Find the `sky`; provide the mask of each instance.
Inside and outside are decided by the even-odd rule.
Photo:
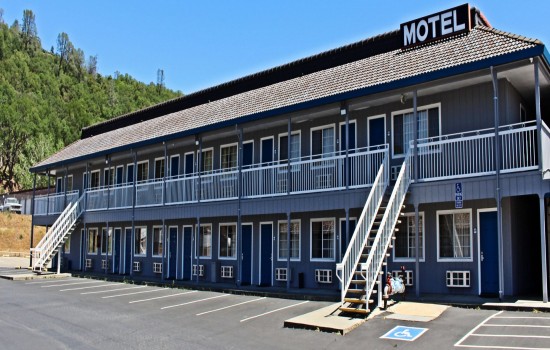
[[[388,0],[240,0],[87,0],[0,0],[4,21],[10,25],[17,19],[21,22],[24,8],[34,11],[39,36],[45,49],[55,48],[58,34],[65,31],[75,46],[83,50],[86,56],[97,55],[99,73],[112,76],[115,71],[128,74],[145,83],[156,82],[158,69],[164,69],[165,87],[187,94],[389,31],[398,29],[401,23],[463,4],[466,1]],[[469,4],[480,9],[493,27],[550,43],[550,1],[546,0],[475,0]]]

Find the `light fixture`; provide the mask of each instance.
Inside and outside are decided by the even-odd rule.
[[[405,104],[405,103],[407,99],[407,98],[406,94],[402,94],[400,98],[400,100],[401,104]]]
[[[340,112],[341,116],[345,116],[347,113],[347,109],[344,107],[343,106],[340,110]]]

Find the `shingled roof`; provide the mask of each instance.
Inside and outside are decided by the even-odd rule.
[[[479,69],[489,65],[504,63],[543,54],[544,46],[540,41],[526,38],[478,25],[468,33],[404,50],[398,48],[357,60],[236,94],[157,117],[79,140],[34,166],[30,171],[38,171],[84,159],[142,146],[247,121],[261,119],[295,109],[296,110],[318,104],[340,101],[349,98],[411,85],[420,82],[422,77],[427,80]]]

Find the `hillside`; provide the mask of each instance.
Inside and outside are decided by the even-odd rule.
[[[35,22],[35,16],[31,10],[25,10],[20,24],[17,20],[11,26],[3,22],[0,8],[0,80],[0,184],[0,193],[32,188],[32,177],[28,170],[34,164],[78,139],[83,127],[178,97],[183,93],[165,88],[163,82],[145,84],[136,80],[127,74],[117,72],[113,75],[103,76],[97,73],[98,60],[97,56],[86,57],[83,50],[75,47],[71,42],[67,33],[59,33],[57,40],[57,45],[48,49],[42,48]],[[43,181],[36,186],[46,186]]]
[[[6,213],[0,213],[0,255],[18,253],[24,255],[28,255],[30,246],[31,215],[21,215]],[[35,226],[33,241],[35,246],[45,234],[45,227]]]

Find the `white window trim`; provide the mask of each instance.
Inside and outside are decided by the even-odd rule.
[[[338,132],[339,132],[337,140],[338,146],[339,151],[346,151],[342,148],[346,141],[342,138],[341,127],[346,125],[346,124],[345,120],[344,122],[340,122],[338,126],[339,126]],[[357,142],[358,144],[357,133],[357,124],[356,119],[352,119],[354,120],[349,120],[349,125],[354,124],[355,124],[355,130],[354,134],[355,138],[355,148],[351,149],[349,150],[351,150],[359,148]]]
[[[298,244],[298,258],[290,258],[290,261],[298,262],[301,261],[301,256],[302,230],[301,219],[293,219],[295,220],[291,220],[291,224],[294,223],[299,223],[300,231],[298,237],[299,237]],[[287,258],[281,258],[279,255],[280,251],[279,246],[280,241],[279,236],[280,236],[279,225],[282,223],[288,223],[288,221],[286,220],[279,220],[277,223],[277,229],[276,227],[277,233],[277,261],[287,261]],[[290,256],[290,252],[289,250],[289,254]]]
[[[367,119],[367,143],[368,147],[371,147],[370,132],[368,129],[370,125],[370,120],[377,119],[383,119],[384,123],[384,140],[385,140],[384,144],[388,143],[387,142],[387,137],[386,135],[387,131],[387,127],[386,114],[378,114],[376,115],[368,116]],[[392,131],[393,129],[393,113],[392,115]]]
[[[315,218],[310,220],[310,261],[315,262],[334,262],[336,258],[336,254],[337,250],[336,251],[338,239],[337,241],[336,219],[333,217],[331,218]],[[322,222],[325,221],[331,221],[333,222],[334,234],[334,239],[333,254],[334,258],[313,258],[312,254],[313,236],[312,238],[313,233],[312,224],[315,222]]]
[[[102,227],[101,230],[102,243],[100,247],[99,246],[101,256],[108,255],[106,256],[111,256],[113,252],[113,245],[114,235],[113,237],[114,231],[112,227],[106,228],[108,227]],[[108,236],[109,230],[111,233],[111,252],[109,252],[109,247],[108,240],[109,234]],[[103,239],[107,240],[106,241],[105,245],[106,249],[106,253],[102,251],[103,245]]]
[[[125,180],[124,173],[124,165],[117,165],[115,171],[115,177],[114,181],[115,181],[114,185],[117,186],[118,180],[118,169],[122,168],[122,181],[121,181],[119,186],[122,186],[124,183],[124,178]]]
[[[423,235],[422,244],[422,256],[419,260],[419,262],[425,262],[425,240],[426,242],[425,235],[425,214],[422,210],[420,213],[419,211],[419,217],[422,217],[422,231]],[[417,258],[408,258],[396,257],[395,254],[396,248],[392,249],[392,258],[393,262],[415,262]],[[415,216],[415,212],[410,212],[408,213],[404,213],[404,217],[407,218],[411,216]]]
[[[88,248],[89,246],[90,231],[92,230],[96,232],[95,234],[96,238],[99,232],[99,228],[97,227],[89,227],[91,228],[87,228],[87,239],[86,244],[87,242],[86,249],[86,255],[92,255],[97,256],[100,249],[97,246],[97,239],[95,240],[94,249],[96,251],[92,252],[89,252]]]
[[[149,160],[143,160],[145,161],[140,161],[136,163],[135,170],[135,176],[134,180],[136,183],[137,184],[141,183],[145,183],[151,178],[149,177],[150,173]],[[143,163],[147,163],[147,179],[138,181],[138,169],[140,164],[145,164]]]
[[[152,257],[155,258],[159,258],[163,257],[163,256],[166,251],[164,245],[165,242],[164,237],[165,233],[164,231],[164,227],[161,225],[154,225],[152,228],[151,235],[152,239],[151,240],[151,245]],[[163,248],[163,254],[154,254],[154,230],[156,229],[160,229],[161,231],[161,235],[160,237]]]
[[[68,235],[68,236],[64,243],[63,244],[63,252],[66,254],[70,254],[71,248],[70,250],[71,240],[71,235]],[[68,249],[65,248],[69,247],[68,248]]]
[[[233,257],[222,257],[221,254],[221,226],[228,226],[233,225],[235,226],[235,230],[236,236],[234,244],[237,244],[238,241],[237,224],[236,222],[231,222],[227,223],[220,223],[218,226],[218,259],[221,260],[237,260],[237,245],[235,251],[235,256]],[[242,223],[241,226],[243,225]]]
[[[219,166],[219,169],[229,171],[236,170],[238,169],[239,161],[239,151],[238,142],[234,142],[234,143],[225,144],[220,146]],[[223,149],[232,147],[235,146],[236,146],[236,150],[237,164],[235,167],[225,168],[222,167],[222,151]]]
[[[83,172],[82,175],[82,185],[83,190],[82,193],[83,193],[89,188],[89,181],[88,174],[87,172]],[[86,183],[87,181],[88,183]]]
[[[193,158],[193,167],[191,170],[191,171],[188,176],[191,176],[197,173],[195,168],[196,164],[195,165],[196,155],[194,151],[190,152],[188,152],[184,153],[184,158],[183,156],[184,161],[183,168],[183,174],[186,175],[187,173],[187,163],[186,161],[187,155],[191,154]],[[180,166],[181,168],[181,165]]]
[[[472,208],[468,209],[460,209],[444,210],[436,211],[437,238],[437,262],[473,262],[473,247],[474,249],[473,235]],[[469,213],[470,221],[470,258],[440,258],[440,246],[439,217],[440,215],[451,214],[455,214],[458,213]]]
[[[169,164],[168,168],[169,176],[165,176],[168,178],[172,178],[173,176],[172,161],[174,158],[178,158],[178,176],[182,174],[180,173],[181,165],[181,159],[180,154],[174,154],[169,156]]]
[[[67,185],[69,182],[69,178],[73,179],[71,181],[72,184],[71,189],[66,189],[66,192],[72,191],[74,188],[74,178],[72,174],[71,175],[67,175]]]
[[[55,185],[56,189],[55,188],[56,192],[57,193],[62,193],[65,192],[64,189],[64,184],[63,177],[57,177],[56,180],[56,187]],[[60,192],[57,192],[57,184],[60,179],[61,181],[61,185],[59,191]]]
[[[90,175],[88,181],[89,181],[89,185],[88,189],[97,189],[101,188],[101,174],[100,169],[98,169],[96,170],[90,171]],[[98,178],[98,186],[96,187],[92,187],[92,182],[93,174],[96,173],[97,173],[99,177]]]
[[[137,229],[145,229],[147,234],[146,235],[146,240],[148,240],[149,234],[149,233],[147,230],[147,226],[135,226],[134,229],[132,236],[133,239],[132,244],[132,250],[134,254],[132,255],[135,257],[147,257],[147,248],[145,254],[141,254],[137,253],[135,248],[136,246],[136,242],[135,244],[136,238],[136,233],[135,235]],[[147,242],[146,241],[145,247],[147,247]]]
[[[296,131],[291,131],[291,136],[294,135],[299,135],[299,141],[298,158],[297,156],[298,162],[301,158],[302,139],[301,136],[301,130],[294,130]],[[280,155],[281,143],[281,137],[287,136],[289,132],[284,132],[286,133],[280,133],[278,136],[278,146],[277,151],[278,161],[281,161]],[[290,148],[288,151],[288,159],[285,161],[289,161],[290,157]],[[297,159],[293,160],[296,161],[296,160]]]
[[[137,180],[136,179],[136,175],[137,177],[136,171],[137,167],[133,164],[135,163],[128,163],[126,166],[126,171],[124,179],[124,183],[127,184],[134,183],[128,181],[128,176],[129,172],[128,169],[129,167],[133,167],[133,175],[132,173],[133,181]]]
[[[213,241],[214,233],[212,229],[212,225],[213,224],[210,223],[206,224],[200,224],[200,227],[210,227],[211,237],[211,244],[212,244],[210,252],[210,256],[205,256],[201,255],[197,257],[198,253],[197,251],[194,252],[195,258],[195,259],[206,260],[210,260],[212,259],[213,251]],[[200,229],[197,229],[197,225],[194,225],[195,230],[196,234],[196,239],[199,239],[200,233]],[[200,251],[200,241],[196,243],[196,249]]]
[[[108,179],[105,177],[106,171],[109,171],[109,177],[113,176],[113,179],[114,183],[108,186],[110,186],[111,187],[115,185],[116,181],[116,173],[114,173],[115,169],[114,165],[110,167],[107,167],[103,168],[104,180],[104,187],[107,187],[108,185]],[[114,175],[111,175],[112,174]]]
[[[214,171],[214,147],[210,147],[208,148],[204,148],[199,152],[202,153],[200,159],[201,164],[198,165],[198,172],[201,172],[202,174],[206,173],[210,173]],[[203,158],[202,154],[206,153],[207,152],[212,152],[212,169],[208,170],[201,169]],[[197,159],[199,158],[198,155],[199,151],[197,151]]]
[[[411,113],[414,111],[414,108],[410,108],[391,112],[391,144],[390,146],[392,154],[392,158],[404,158],[406,154],[394,154],[394,140],[395,136],[394,123],[394,116],[402,114]],[[433,103],[434,104],[425,105],[417,107],[417,112],[419,112],[433,108],[438,107],[439,117],[439,135],[441,136],[442,132],[441,130],[442,126],[441,119],[441,102]]]
[[[335,157],[337,139],[336,130],[336,125],[334,122],[333,124],[329,124],[321,126],[312,127],[310,130],[310,157],[312,158],[315,156],[320,156],[321,159],[324,155],[324,153],[313,155],[313,132],[318,130],[322,130],[331,128],[333,131],[333,146],[329,157]]]
[[[166,161],[165,157],[158,157],[154,159],[154,163],[153,176],[154,181],[162,181],[163,178],[166,177]],[[164,167],[163,172],[165,173],[163,177],[159,177],[157,178],[155,173],[156,171],[156,166],[158,161],[162,161],[160,160],[164,161]]]
[[[267,136],[269,137],[264,137],[260,139],[260,163],[262,164],[267,162],[263,159],[263,140],[271,139],[273,141],[272,144],[272,151],[271,149],[272,155],[272,161],[273,163],[276,159],[275,148],[274,137],[272,136]]]

